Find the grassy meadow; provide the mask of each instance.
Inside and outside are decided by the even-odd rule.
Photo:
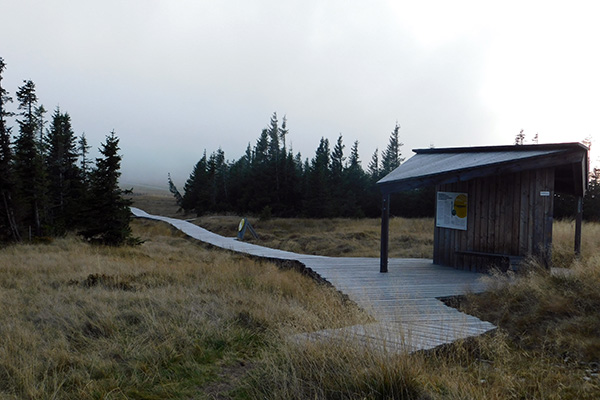
[[[135,220],[133,226],[134,234],[145,241],[141,246],[118,248],[91,246],[70,235],[47,244],[10,246],[0,252],[0,399],[392,399],[599,399],[600,319],[600,251],[596,242],[600,225],[584,224],[583,258],[575,261],[571,255],[573,226],[569,221],[555,224],[555,262],[571,271],[557,276],[541,270],[532,259],[520,275],[491,275],[493,291],[454,300],[455,306],[498,325],[499,329],[489,334],[412,355],[386,355],[358,346],[352,341],[329,343],[305,343],[289,339],[297,333],[364,323],[370,318],[328,285],[319,284],[299,272],[205,246],[158,222]],[[353,256],[377,256],[379,220],[256,220],[250,219],[263,241],[296,251]],[[393,219],[390,232],[403,240],[389,244],[404,257],[430,256],[433,221]],[[235,235],[238,216],[208,216],[194,221],[229,236]],[[176,214],[176,208],[165,199],[155,203],[151,196],[137,196],[135,205],[152,213]]]

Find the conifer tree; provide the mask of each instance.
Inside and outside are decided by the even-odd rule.
[[[21,205],[24,226],[29,228],[31,233],[37,236],[42,236],[47,197],[46,173],[44,168],[42,155],[39,150],[36,135],[38,124],[38,119],[35,114],[37,99],[34,82],[30,81],[24,81],[24,85],[18,88],[17,97],[19,104],[18,109],[23,111],[19,114],[21,118],[17,120],[19,124],[19,134],[15,143],[15,166],[18,200]]]
[[[49,208],[48,217],[50,226],[55,234],[61,235],[78,224],[79,209],[84,190],[81,173],[77,164],[78,158],[76,138],[72,129],[69,113],[61,113],[57,106],[52,118],[52,123],[44,142],[47,153],[45,161],[48,178]]]
[[[333,203],[337,203],[337,206],[330,206],[331,215],[329,216],[338,217],[344,215],[346,211],[343,206],[345,202],[346,194],[346,186],[343,180],[343,176],[345,168],[345,163],[344,150],[345,146],[343,142],[342,134],[340,134],[331,152],[330,174],[329,179],[330,184],[331,200]]]
[[[332,174],[333,184],[339,184],[341,179],[342,174],[344,169],[344,164],[345,158],[343,152],[345,146],[343,142],[342,134],[340,134],[336,143],[331,153],[331,170]]]
[[[243,159],[244,167],[249,168],[253,161],[253,153],[249,142],[248,144]]]
[[[379,161],[378,148],[376,148],[369,163],[368,168],[368,172],[371,179],[371,181],[376,182],[380,179],[381,175],[380,165]]]
[[[362,170],[360,163],[358,148],[359,142],[357,139],[353,144],[350,155],[349,160],[349,166],[348,166],[350,170],[356,170],[360,169]]]
[[[208,160],[207,173],[209,178],[210,198],[210,211],[224,211],[228,206],[227,174],[227,165],[224,152],[220,147],[217,151],[212,153]]]
[[[351,149],[347,167],[343,173],[343,186],[344,192],[341,201],[340,207],[342,216],[351,217],[364,217],[365,215],[363,203],[367,201],[366,191],[368,184],[366,175],[361,166],[358,150],[359,141],[355,141]]]
[[[119,140],[114,131],[112,131],[100,148],[101,158],[97,158],[95,167],[91,174],[90,187],[90,196],[88,204],[88,217],[85,228],[80,232],[87,240],[109,245],[120,245],[136,241],[131,236],[131,230],[130,225],[131,215],[129,207],[132,202],[123,196],[131,191],[120,190],[119,184],[121,156],[118,152],[120,148],[118,146]]]
[[[274,165],[276,165],[279,158],[280,148],[279,142],[280,136],[280,129],[278,123],[277,114],[273,112],[270,122],[270,126],[268,129],[268,147],[267,154],[269,161],[274,162]]]
[[[278,215],[290,217],[298,215],[301,210],[302,198],[302,175],[303,175],[301,158],[299,152],[297,157],[294,157],[292,151],[289,151],[285,157],[284,162],[284,166],[282,188],[281,201],[282,203],[279,210],[276,210]]]
[[[80,159],[80,169],[83,183],[86,184],[88,181],[89,169],[89,165],[90,161],[87,157],[89,153],[89,149],[92,147],[88,145],[87,139],[84,132],[79,138],[77,142],[77,147],[78,155]]]
[[[381,175],[384,176],[388,174],[400,166],[401,162],[404,160],[401,155],[400,147],[404,144],[399,141],[399,131],[400,127],[398,123],[396,123],[395,127],[390,136],[389,142],[387,148],[382,154],[381,167]]]
[[[44,159],[46,151],[46,144],[44,138],[44,129],[47,121],[45,119],[45,114],[47,111],[43,105],[38,105],[40,106],[35,107],[34,114],[36,125],[36,141],[38,146],[38,150]]]
[[[189,177],[184,186],[184,193],[182,201],[182,207],[185,212],[190,212],[195,211],[197,215],[201,215],[203,213],[208,211],[209,202],[208,199],[208,184],[209,182],[207,172],[207,159],[206,150],[205,150],[202,157],[194,167]]]
[[[270,162],[270,154],[272,154],[272,147],[269,138],[269,130],[263,128],[254,148],[253,157],[251,167],[250,178],[251,184],[245,189],[247,190],[248,210],[254,212],[260,212],[266,205],[270,205],[272,201],[273,187],[274,178],[271,171],[272,165]]]
[[[3,74],[6,67],[4,60],[0,56],[0,194],[1,200],[0,211],[0,238],[15,241],[20,241],[20,235],[15,216],[14,206],[13,202],[15,187],[12,150],[10,146],[11,138],[10,139],[11,130],[7,125],[6,118],[14,115],[5,109],[8,102],[12,102],[12,99],[2,85]]]
[[[308,172],[306,202],[305,212],[310,216],[321,218],[329,216],[331,204],[330,169],[330,158],[329,141],[325,138],[321,138],[319,146],[315,152],[315,156],[312,160]]]
[[[515,136],[515,140],[514,144],[517,145],[523,145],[525,141],[525,136],[524,131],[522,128],[519,133]]]
[[[282,149],[284,153],[287,153],[286,142],[286,136],[288,135],[289,131],[287,128],[287,117],[284,115],[279,133],[280,138],[282,143]]]
[[[259,138],[255,146],[254,153],[254,166],[264,164],[267,162],[268,158],[269,140],[268,133],[267,129],[263,129]]]
[[[277,114],[273,113],[270,122],[270,126],[268,129],[268,137],[269,137],[267,154],[268,160],[268,170],[266,176],[269,180],[268,184],[271,189],[270,202],[276,202],[278,207],[281,200],[280,201],[281,180],[281,176],[282,165],[280,165],[280,160],[282,159],[280,145],[280,129],[278,123]]]
[[[172,181],[170,173],[168,173],[168,180],[169,190],[173,195],[176,201],[176,204],[180,207],[180,211],[181,210],[183,199],[182,195],[181,195],[173,181]]]

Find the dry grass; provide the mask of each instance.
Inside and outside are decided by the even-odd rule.
[[[561,267],[569,267],[574,261],[574,247],[575,225],[574,221],[568,220],[555,221],[553,227],[553,261],[556,266]],[[600,237],[600,223],[590,223],[584,222],[582,226],[581,251],[581,260],[587,262],[590,258],[598,255],[600,251],[598,240]]]
[[[244,257],[207,249],[189,241],[162,224],[136,221],[134,233],[148,241],[138,248],[114,248],[92,247],[73,238],[60,239],[48,245],[22,245],[4,248],[0,256],[0,398],[176,398],[197,396],[206,386],[219,380],[222,369],[231,363],[252,360],[261,348],[290,334],[361,322],[366,317],[334,291],[296,272],[279,270],[273,264],[256,262]]]
[[[136,248],[92,247],[73,238],[59,239],[48,245],[17,246],[1,249],[0,260],[0,398],[143,399],[175,398],[300,399],[403,399],[600,399],[598,368],[600,353],[599,320],[600,253],[593,237],[599,228],[597,224],[584,224],[583,260],[571,263],[572,232],[569,223],[555,224],[555,258],[574,272],[556,277],[531,265],[526,274],[509,278],[504,275],[491,276],[496,288],[482,296],[469,296],[460,306],[499,325],[497,332],[413,355],[386,355],[361,346],[352,340],[329,343],[299,343],[288,339],[291,334],[364,322],[368,318],[331,289],[296,272],[279,270],[276,266],[208,248],[187,239],[164,224],[136,220],[133,233],[147,242]],[[379,228],[378,220],[252,221],[261,236],[273,235],[269,240],[313,252],[368,256],[377,256]],[[431,246],[432,220],[393,220],[391,235],[405,238],[389,247],[403,247],[407,254],[420,254],[411,247]],[[204,217],[202,224],[220,225],[233,236],[240,217]],[[323,237],[336,239],[325,245],[317,244]],[[350,243],[350,250],[339,248],[342,243]]]
[[[287,343],[267,353],[262,357],[260,366],[249,373],[243,389],[249,398],[264,399],[430,399],[423,378],[428,374],[424,369],[423,358],[419,355],[399,355],[385,354],[356,343],[353,338],[344,341],[297,343]]]
[[[379,257],[381,227],[379,219],[310,219],[276,218],[265,221],[250,218],[250,222],[260,237],[256,240],[247,231],[244,240],[267,247],[276,248],[303,254],[310,254],[343,257]],[[413,258],[433,258],[433,220],[425,218],[420,219],[390,218],[390,257]],[[203,228],[228,237],[236,236],[240,217],[234,216],[204,216],[190,220]]]
[[[173,195],[168,191],[168,187],[165,183],[165,189],[163,190],[145,187],[133,187],[132,193],[130,197],[133,202],[133,206],[142,209],[151,214],[179,218],[183,216],[175,202]]]
[[[357,345],[351,341],[339,343],[311,343],[301,346],[289,345],[264,356],[259,367],[251,371],[246,381],[247,389],[250,398],[283,399],[470,399],[597,399],[600,392],[597,378],[580,366],[566,363],[556,359],[529,353],[514,347],[510,339],[501,333],[450,345],[430,352],[407,355],[394,355],[378,353]]]

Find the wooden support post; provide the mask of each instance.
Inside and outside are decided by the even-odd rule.
[[[581,253],[581,241],[582,225],[583,203],[583,197],[578,195],[577,200],[577,211],[575,225],[575,232],[574,247],[575,254],[578,258]]]
[[[380,273],[388,273],[388,256],[389,234],[389,212],[390,194],[383,194],[382,205],[382,213],[381,236],[381,242],[380,265]]]

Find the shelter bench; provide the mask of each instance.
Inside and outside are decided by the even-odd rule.
[[[462,250],[464,251],[455,251],[455,254],[462,256],[467,256],[486,257],[492,259],[499,259],[502,264],[508,267],[509,270],[513,271],[517,271],[518,267],[521,262],[523,258],[522,256],[517,256],[505,254],[493,253],[477,251]]]

